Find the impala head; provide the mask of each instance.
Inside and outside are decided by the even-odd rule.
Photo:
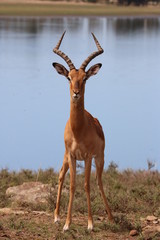
[[[90,61],[97,56],[103,53],[103,50],[100,45],[93,33],[92,34],[93,37],[95,42],[98,49],[98,51],[94,52],[82,63],[81,67],[77,70],[72,62],[68,56],[64,53],[59,50],[60,45],[63,39],[65,32],[64,32],[61,37],[57,45],[53,50],[53,51],[65,60],[70,70],[68,70],[62,65],[58,63],[53,62],[53,66],[57,71],[58,73],[64,76],[69,80],[70,86],[70,95],[73,101],[77,102],[80,98],[84,96],[85,85],[86,81],[87,80],[93,75],[97,74],[102,65],[101,63],[96,64],[89,68],[87,71],[85,70]]]

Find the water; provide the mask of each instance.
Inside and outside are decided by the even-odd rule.
[[[160,66],[159,62],[160,56],[160,18],[156,17],[148,18],[119,18],[113,17],[109,18],[89,17],[61,17],[57,18],[0,18],[0,25],[0,168],[7,167],[12,170],[19,170],[23,168],[35,169],[53,167],[58,171],[63,161],[64,148],[63,137],[65,124],[69,116],[69,86],[67,80],[56,73],[51,64],[55,61],[63,64],[67,67],[63,60],[52,52],[63,31],[67,30],[61,49],[71,58],[77,69],[87,56],[96,49],[95,45],[90,32],[94,32],[105,51],[103,55],[96,58],[90,65],[101,61],[103,65],[98,74],[87,81],[85,97],[85,108],[101,121],[106,137],[105,168],[112,161],[118,164],[119,168],[147,169],[147,159],[156,163],[155,169],[160,170],[160,130],[159,126],[160,118]]]

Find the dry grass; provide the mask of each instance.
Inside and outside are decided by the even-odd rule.
[[[140,171],[126,170],[122,172],[118,171],[116,167],[112,163],[104,173],[103,176],[104,189],[108,198],[109,202],[112,207],[113,211],[117,213],[136,213],[140,215],[152,214],[158,209],[160,200],[160,173],[157,171]],[[38,181],[45,183],[51,183],[55,190],[54,194],[50,193],[50,196],[48,200],[49,204],[47,206],[49,210],[53,209],[55,205],[55,197],[53,196],[57,190],[58,178],[58,174],[53,169],[41,170],[38,172],[34,172],[30,170],[22,170],[19,172],[11,172],[6,169],[2,169],[0,172],[0,208],[5,207],[9,204],[8,200],[5,195],[5,192],[8,187],[22,184],[24,182],[32,181],[36,181],[38,175]],[[82,214],[87,213],[86,198],[84,187],[84,176],[83,172],[77,175],[76,182],[76,189],[74,205],[74,211]],[[105,213],[102,205],[102,203],[95,177],[94,171],[91,176],[91,197],[93,214],[97,215]],[[61,203],[62,205],[63,212],[67,211],[67,204],[69,196],[69,173],[65,177],[64,187],[66,191],[63,194]]]
[[[8,229],[8,234],[12,235],[12,239],[16,239],[15,234],[23,235],[23,237],[18,239],[27,239],[29,236],[33,239],[43,239],[47,236],[45,239],[73,239],[77,238],[84,239],[106,239],[125,239],[131,229],[137,229],[140,234],[141,232],[140,217],[146,217],[147,215],[154,214],[160,218],[160,208],[159,204],[160,200],[160,173],[157,171],[140,171],[126,170],[122,172],[119,172],[116,166],[112,162],[108,169],[104,172],[103,177],[104,188],[115,218],[115,224],[109,224],[104,210],[104,206],[100,196],[98,188],[96,184],[95,173],[93,172],[91,176],[91,202],[95,228],[93,232],[89,233],[86,229],[87,225],[87,212],[86,197],[84,189],[84,173],[77,174],[76,185],[76,190],[73,208],[73,222],[71,229],[68,233],[62,234],[62,230],[66,215],[69,197],[69,174],[67,174],[64,184],[65,190],[62,195],[61,204],[62,222],[58,226],[53,225],[53,215],[51,214],[44,216],[35,216],[32,211],[35,210],[41,210],[52,213],[55,207],[58,179],[58,175],[53,169],[41,170],[37,173],[29,170],[22,170],[19,172],[10,172],[6,169],[2,169],[0,172],[0,208],[10,206],[10,201],[6,198],[5,192],[8,187],[20,184],[27,181],[36,181],[38,175],[38,181],[45,183],[52,183],[54,190],[50,194],[48,198],[48,204],[44,206],[35,206],[31,205],[25,206],[19,206],[27,209],[29,211],[28,215],[22,216],[13,215],[9,216],[3,216],[3,223],[0,219],[0,232],[3,232],[4,229]]]
[[[63,3],[59,2],[57,3],[41,1],[35,2],[36,1],[31,2],[15,1],[15,0],[11,2],[0,1],[0,16],[55,16],[69,16],[71,15],[78,16],[123,16],[121,15],[129,16],[160,15],[160,6],[140,7],[131,6],[125,7],[127,6],[121,6],[102,4],[92,4],[86,3],[88,4],[74,3]]]

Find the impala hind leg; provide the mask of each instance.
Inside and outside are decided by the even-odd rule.
[[[103,158],[99,158],[95,159],[97,177],[99,189],[101,193],[101,195],[104,201],[106,212],[107,210],[108,215],[108,219],[111,221],[113,221],[113,217],[110,209],[108,203],[107,199],[104,192],[102,180],[102,175],[104,164],[104,156]]]
[[[85,189],[87,198],[88,212],[88,230],[92,230],[93,228],[93,220],[91,210],[90,194],[90,181],[91,167],[92,159],[86,159],[85,162]]]
[[[66,154],[67,153],[65,153],[62,167],[59,173],[59,177],[58,192],[57,197],[56,208],[54,212],[54,222],[58,222],[59,220],[59,215],[60,201],[62,189],[63,184],[65,175],[68,170],[69,166],[68,162],[68,158]]]
[[[72,156],[69,156],[68,163],[69,163],[70,175],[70,195],[68,209],[67,217],[66,222],[63,228],[64,232],[65,231],[69,230],[69,227],[71,223],[72,219],[71,213],[72,211],[73,200],[75,191],[75,187],[76,173],[76,159],[71,157]]]

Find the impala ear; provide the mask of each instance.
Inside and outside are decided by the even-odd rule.
[[[67,79],[68,77],[68,75],[69,71],[62,65],[58,63],[53,62],[55,63],[52,64],[54,68],[55,68],[58,73],[66,77]]]
[[[92,76],[97,74],[102,65],[103,64],[99,63],[97,64],[96,64],[90,67],[88,71],[86,73],[86,80],[90,78]]]

